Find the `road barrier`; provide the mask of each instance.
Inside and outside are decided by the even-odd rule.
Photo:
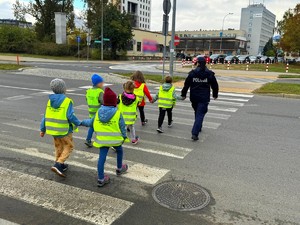
[[[227,70],[231,69],[230,68],[230,62],[228,62],[227,66]]]
[[[247,62],[246,71],[249,71],[249,62]]]
[[[266,66],[266,72],[269,72],[269,63],[267,63]]]
[[[290,72],[289,71],[289,63],[287,63],[286,66],[286,73]]]
[[[20,63],[19,55],[17,55],[17,65],[21,64]]]

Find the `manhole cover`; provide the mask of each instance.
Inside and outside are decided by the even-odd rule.
[[[152,195],[155,201],[161,205],[170,209],[182,211],[189,211],[202,209],[208,205],[210,201],[210,196],[207,191],[200,186],[196,184],[182,181],[171,181],[163,183],[156,186],[153,190]]]

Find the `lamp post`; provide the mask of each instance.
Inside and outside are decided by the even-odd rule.
[[[232,15],[234,14],[232,13],[228,13],[228,14],[224,16],[222,26],[222,31],[220,35],[221,36],[220,49],[220,53],[222,53],[222,45],[223,39],[224,25],[225,20],[227,16]]]
[[[174,43],[175,35],[176,19],[176,0],[173,0],[173,4],[172,21],[172,34],[170,48],[170,56],[169,73],[172,77],[173,75],[174,67],[173,69],[174,63],[173,65],[174,61],[175,56],[176,58],[175,53],[175,47]]]
[[[102,62],[104,60],[103,56],[104,46],[104,33],[103,35],[104,29],[104,24],[103,26],[104,18],[104,13],[103,4],[103,0],[101,0],[101,12],[102,10],[101,15],[101,60]]]

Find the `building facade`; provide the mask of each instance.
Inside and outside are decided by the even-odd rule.
[[[271,12],[262,4],[254,4],[249,6],[246,8],[242,8],[241,16],[240,29],[245,31],[247,34],[247,39],[248,43],[247,46],[247,50],[250,55],[255,55],[262,54],[264,46],[269,40],[273,36],[275,27],[276,16]]]
[[[238,55],[247,53],[246,46],[247,48],[246,32],[241,30],[228,29],[230,30],[223,30],[222,40],[220,36],[221,30],[209,30],[187,31],[176,31],[176,35],[180,38],[180,44],[176,48],[176,52],[181,52],[189,55],[210,54],[208,55],[221,53],[229,55]],[[220,51],[222,41],[222,53]]]
[[[0,25],[6,25],[17,26],[23,28],[28,28],[32,27],[32,23],[30,22],[25,22],[17,20],[7,19],[0,19]]]
[[[119,0],[121,1],[115,0],[111,0],[112,3],[119,3],[120,5],[120,9],[122,12],[126,12],[132,15],[132,25],[134,28],[146,30],[150,30],[151,18],[151,6],[152,0]]]

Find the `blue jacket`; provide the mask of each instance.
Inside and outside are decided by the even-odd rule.
[[[210,89],[212,89],[213,93],[213,97],[216,98],[218,97],[219,88],[218,83],[215,77],[215,73],[208,69],[207,68],[203,69],[199,67],[195,68],[197,69],[191,71],[185,81],[184,88],[183,86],[182,93],[182,97],[186,97],[189,88],[190,90],[190,101],[193,103],[206,103],[210,102]]]
[[[115,114],[117,110],[117,108],[112,106],[104,106],[102,105],[98,111],[99,120],[104,123],[106,123],[110,121],[110,120]],[[127,134],[125,122],[122,115],[121,116],[119,122],[120,129],[122,134],[123,138],[127,138]],[[87,119],[82,121],[82,125],[88,127],[93,127],[94,119],[94,118],[90,119]]]
[[[61,136],[56,136],[54,137],[60,138],[66,136],[70,133],[74,132],[73,131],[73,127],[72,124],[79,126],[81,125],[81,121],[76,117],[74,113],[73,105],[71,102],[67,111],[67,117],[70,125],[69,127],[69,131],[67,135]],[[66,96],[63,94],[51,94],[49,96],[51,107],[55,108],[59,108],[63,101],[65,100]],[[45,119],[45,115],[42,119],[40,126],[41,133],[42,132],[46,132]]]

